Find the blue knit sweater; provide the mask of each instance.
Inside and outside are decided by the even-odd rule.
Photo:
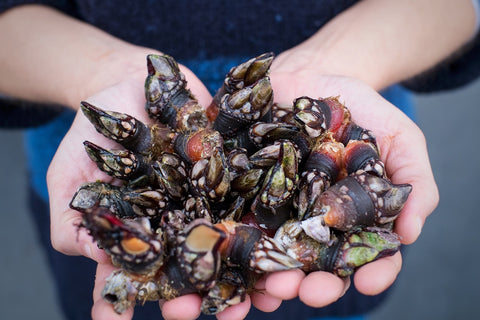
[[[130,43],[158,49],[173,56],[195,72],[212,92],[219,87],[223,77],[231,66],[251,57],[267,51],[281,52],[305,40],[335,16],[358,1],[352,0],[319,0],[297,1],[285,0],[265,1],[257,0],[241,1],[211,0],[207,1],[183,0],[138,0],[134,1],[90,0],[75,1],[61,0],[0,0],[0,13],[13,6],[26,3],[40,3],[52,6]],[[477,77],[480,72],[480,41],[478,37],[460,54],[427,73],[405,83],[408,88],[418,91],[434,91],[459,86]],[[340,301],[326,308],[320,309],[308,308],[296,300],[284,302],[279,310],[268,316],[273,319],[304,319],[315,316],[333,315],[340,316],[365,313],[381,301],[385,295],[373,297],[362,296],[352,288]],[[38,153],[29,155],[36,167],[45,161],[45,168],[40,168],[42,179],[50,158],[72,118],[72,114],[64,113],[47,125],[30,131],[29,150],[38,149]],[[19,101],[2,100],[0,95],[0,126],[32,126],[48,120],[57,113],[57,109],[51,109],[49,113],[37,113],[38,109],[22,101],[22,108],[17,108]],[[49,139],[40,140],[52,146],[51,151],[47,151],[50,147],[38,142],[42,134]],[[248,316],[253,319],[260,316],[254,309]],[[46,189],[41,186],[35,189]]]

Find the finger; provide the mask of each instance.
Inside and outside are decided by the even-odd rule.
[[[223,311],[217,314],[216,315],[216,316],[218,320],[229,320],[244,319],[247,315],[250,309],[251,305],[251,301],[249,296],[247,295],[244,301],[240,303],[227,308]]]
[[[283,300],[287,300],[295,298],[298,294],[301,283],[305,276],[304,272],[298,269],[288,271],[276,272],[271,274],[266,278],[266,282],[265,287],[266,291],[273,296]]]
[[[345,293],[345,289],[348,285],[348,281],[340,278],[331,273],[321,271],[313,272],[307,275],[302,282],[299,289],[299,299],[309,306],[317,308],[323,307],[336,301]]]
[[[354,281],[356,289],[360,292],[366,295],[376,295],[387,289],[395,280],[401,269],[402,261],[401,253],[397,252],[395,255],[383,258],[363,266],[357,270],[354,276]]]
[[[411,127],[407,130],[401,130],[401,133],[395,134],[389,143],[385,153],[385,161],[391,180],[395,183],[408,183],[412,185],[412,191],[401,213],[395,222],[395,232],[400,236],[402,244],[411,244],[418,238],[426,218],[431,214],[438,204],[439,198],[438,189],[431,168],[424,136],[420,129],[411,123]]]
[[[110,257],[101,249],[97,245],[92,239],[87,230],[78,228],[79,221],[75,219],[66,219],[64,224],[51,224],[52,244],[53,248],[58,251],[68,255],[82,255],[95,261],[98,263],[106,264],[111,262]],[[56,226],[60,226],[61,230],[56,232]]]
[[[282,299],[273,296],[265,290],[266,286],[266,278],[260,278],[255,285],[255,291],[252,292],[250,296],[252,301],[252,304],[258,309],[265,312],[272,312],[276,310],[282,303]]]
[[[416,241],[419,237],[426,219],[434,210],[438,204],[439,200],[439,196],[438,189],[432,176],[425,176],[413,179],[409,182],[413,187],[412,191],[401,213],[395,221],[395,227],[394,231],[400,236],[400,239],[403,244],[410,244]]]
[[[167,320],[171,319],[182,320],[189,320],[198,318],[200,314],[201,300],[200,296],[196,294],[187,294],[189,295],[182,296],[166,302],[162,302],[161,306],[162,316]]]
[[[49,194],[49,199],[51,223],[51,238],[53,247],[58,251],[70,255],[84,255],[91,258],[99,262],[105,257],[96,246],[88,235],[84,232],[77,233],[79,224],[81,223],[81,214],[69,208],[69,204],[77,188],[83,183],[95,178],[104,178],[105,174],[99,173],[95,166],[88,157],[82,146],[83,139],[69,131],[60,145],[49,167],[47,174],[47,182]],[[76,117],[79,118],[78,112]]]
[[[188,87],[193,93],[201,106],[207,107],[211,103],[212,97],[209,92],[205,85],[201,82],[191,70],[184,67],[184,66],[180,65],[180,70],[185,76],[188,81]]]
[[[86,229],[80,227],[82,220],[81,214],[78,212],[73,210],[68,207],[68,200],[63,197],[61,199],[53,200],[51,202],[51,240],[53,248],[58,251],[68,255],[82,255],[94,260],[99,263],[108,263],[110,260],[103,250],[99,249],[96,243],[88,233]],[[75,193],[72,190],[70,197]],[[57,203],[61,201],[63,204]]]
[[[93,300],[94,302],[92,310],[92,319],[102,319],[123,320],[132,319],[133,315],[133,307],[129,308],[128,310],[121,314],[117,314],[114,310],[113,306],[102,298],[101,293],[106,283],[106,279],[115,269],[112,265],[104,264],[98,264],[97,269],[95,281],[95,285],[93,295]]]

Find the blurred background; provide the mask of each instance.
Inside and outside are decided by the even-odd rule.
[[[480,200],[480,149],[477,133],[480,116],[480,80],[463,89],[431,95],[419,95],[415,97],[418,108],[418,124],[422,129],[427,139],[431,162],[441,196],[439,206],[429,218],[418,241],[409,246],[403,258],[403,268],[386,303],[369,315],[370,320],[390,319],[469,319],[479,309],[475,301],[480,284],[478,268],[480,264],[480,252],[476,244],[478,229],[480,225],[480,211],[475,200]],[[43,319],[58,320],[62,319],[57,306],[45,257],[36,242],[37,236],[27,213],[26,196],[26,175],[21,130],[0,130],[0,146],[1,150],[0,165],[0,212],[2,219],[0,223],[0,242],[2,246],[0,257],[0,311],[3,319]]]

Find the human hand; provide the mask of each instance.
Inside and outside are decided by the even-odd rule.
[[[116,314],[111,306],[101,298],[101,292],[105,283],[105,279],[114,269],[108,256],[100,250],[84,228],[76,228],[82,220],[81,214],[68,206],[77,188],[84,183],[99,180],[109,183],[115,183],[115,179],[100,171],[95,163],[91,161],[83,147],[83,141],[88,140],[107,148],[119,148],[113,141],[109,140],[98,133],[80,110],[76,116],[72,126],[62,141],[50,166],[47,177],[49,192],[51,212],[51,232],[52,244],[55,249],[67,255],[83,255],[96,261],[98,265],[93,296],[94,300],[92,315],[93,319],[132,319],[133,310],[129,310],[121,315]],[[106,110],[112,110],[129,114],[146,123],[151,123],[144,109],[145,99],[143,84],[146,76],[146,68],[125,75],[125,79],[101,91],[85,100]],[[200,300],[198,296],[189,295],[163,303],[162,307],[164,318],[169,319],[192,319],[197,317],[200,311]],[[211,96],[201,82],[188,69],[181,69],[188,81],[188,86],[203,106],[211,102]]]
[[[338,96],[351,112],[353,120],[363,127],[373,131],[377,139],[382,159],[386,166],[387,174],[395,184],[409,183],[413,186],[413,190],[395,224],[394,230],[400,237],[402,244],[412,244],[418,237],[426,218],[438,204],[438,193],[429,162],[425,139],[421,131],[408,117],[365,84],[352,78],[336,76],[328,76],[308,70],[291,71],[283,68],[277,59],[272,66],[271,78],[276,102],[291,103],[295,98],[306,95],[315,98],[321,97]],[[265,286],[267,293],[275,297],[286,300],[298,296],[306,304],[313,307],[323,307],[339,299],[346,291],[350,283],[349,279],[342,279],[325,272],[313,272],[306,276],[298,270],[272,274],[267,277]],[[383,291],[393,283],[401,268],[401,256],[399,252],[390,257],[383,258],[359,268],[353,278],[357,290],[368,295],[374,295]]]

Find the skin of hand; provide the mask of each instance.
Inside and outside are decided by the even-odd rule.
[[[290,103],[296,98],[304,95],[317,98],[322,97],[337,96],[351,112],[353,120],[362,127],[372,130],[376,137],[380,149],[381,159],[385,163],[388,175],[395,184],[410,183],[413,189],[404,208],[396,221],[394,231],[399,234],[402,244],[411,244],[417,239],[427,216],[432,213],[439,201],[438,190],[431,169],[424,136],[420,129],[404,114],[397,108],[384,99],[374,90],[359,80],[347,77],[327,76],[308,71],[291,73],[275,71],[275,61],[272,69],[271,78],[277,102]],[[313,307],[322,307],[334,302],[344,294],[349,285],[349,279],[341,279],[325,272],[314,272],[305,276],[299,270],[270,274],[266,280],[266,290],[271,296],[286,300],[298,296],[306,304]],[[353,277],[356,288],[362,293],[372,296],[383,291],[393,283],[401,267],[401,254],[398,253],[390,257],[384,258],[359,268]]]
[[[95,319],[130,319],[133,313],[132,309],[121,315],[117,315],[109,304],[103,301],[100,294],[105,283],[105,279],[110,273],[114,269],[108,256],[98,248],[84,229],[77,230],[77,226],[81,220],[81,214],[67,207],[76,189],[85,182],[100,180],[107,182],[115,183],[114,179],[101,172],[94,163],[88,157],[82,145],[84,140],[88,140],[107,148],[118,148],[120,147],[97,132],[81,111],[78,111],[71,127],[61,143],[49,168],[47,176],[51,213],[51,238],[53,247],[57,250],[68,255],[83,255],[98,262],[94,293],[94,304],[91,315]],[[147,123],[151,123],[144,109],[145,100],[143,83],[147,74],[146,59],[144,70],[136,72],[118,83],[97,93],[85,100],[105,110],[112,110],[129,114]],[[163,306],[165,319],[192,319],[198,316],[200,308],[199,298],[192,295],[166,302]],[[188,76],[188,86],[195,94],[201,104],[206,105],[210,102],[211,96],[201,82],[188,70],[182,67],[182,72]],[[183,317],[178,316],[178,310],[182,311]]]
[[[395,224],[404,244],[412,243],[418,236],[425,219],[438,203],[438,194],[429,165],[424,138],[420,130],[398,110],[361,82],[348,78],[327,75],[341,74],[358,78],[374,88],[379,89],[420,72],[437,63],[464,43],[471,35],[472,16],[470,0],[455,1],[455,11],[448,7],[437,15],[433,10],[453,4],[446,0],[432,8],[427,0],[407,2],[409,10],[398,13],[400,8],[391,7],[405,2],[369,0],[360,3],[338,16],[298,48],[280,55],[271,75],[277,102],[288,102],[301,95],[318,96],[340,96],[350,110],[355,121],[375,133],[389,174],[394,182],[413,184],[413,191],[402,213]],[[12,43],[0,55],[6,65],[0,65],[5,72],[0,79],[0,87],[5,93],[22,98],[60,103],[78,108],[79,99],[90,96],[87,101],[106,109],[128,113],[144,120],[143,69],[132,67],[114,52],[123,52],[127,46],[131,52],[130,61],[144,58],[148,50],[136,50],[91,27],[39,6],[24,6],[3,17],[0,38],[3,43]],[[92,314],[94,318],[130,319],[131,311],[119,317],[99,296],[105,278],[112,269],[109,259],[91,240],[83,229],[77,237],[79,214],[67,207],[76,188],[83,182],[111,179],[97,169],[87,156],[82,147],[83,140],[90,140],[105,147],[112,146],[112,142],[100,136],[79,112],[72,127],[60,146],[48,172],[51,213],[52,243],[58,251],[72,255],[82,254],[99,262]],[[345,291],[350,282],[323,272],[315,272],[306,277],[298,270],[271,275],[257,285],[261,289],[265,287],[265,294],[254,294],[244,302],[219,314],[218,318],[241,319],[247,314],[251,302],[261,310],[274,311],[283,300],[298,296],[308,305],[320,307],[336,301]],[[363,293],[374,294],[381,292],[393,282],[400,269],[401,255],[397,254],[360,268],[354,277],[355,286]],[[192,319],[199,315],[199,296],[189,295],[162,304],[162,313],[166,319]],[[186,71],[189,87],[204,106],[208,105],[210,97],[206,90],[192,74]],[[416,54],[410,54],[413,48],[423,48],[417,43],[429,43],[428,52],[438,54],[421,62]],[[432,36],[427,30],[443,34],[440,48],[433,47],[437,42],[424,41]],[[390,42],[358,35],[379,35],[378,30],[384,30],[380,35],[395,40],[393,46],[383,46]],[[60,63],[61,67],[53,80],[44,77]],[[459,15],[464,22],[460,29],[451,28]],[[399,70],[390,68],[388,58],[393,59]],[[394,11],[399,19],[389,19],[388,12]],[[419,33],[414,22],[421,22],[423,32]],[[44,43],[62,43],[62,50],[58,51],[56,46]],[[30,30],[38,30],[45,37],[37,37]],[[33,35],[31,42],[17,35]],[[383,60],[372,59],[378,52],[382,53]],[[408,52],[415,62],[399,54]],[[34,68],[24,61],[38,61]],[[323,289],[316,297],[313,290],[319,287]],[[11,85],[15,83],[26,84],[21,88]],[[380,20],[376,9],[383,9]],[[427,17],[437,19],[425,24]],[[426,38],[418,39],[411,35],[422,35]],[[440,30],[450,30],[454,37]],[[98,73],[98,65],[102,65],[103,72]],[[382,74],[382,70],[389,70],[392,74]],[[320,66],[315,70],[302,67]],[[404,36],[394,33],[402,29]],[[414,30],[408,33],[405,26]],[[95,62],[83,61],[85,57]],[[121,69],[122,77],[116,78]],[[396,22],[404,27],[396,28]],[[407,14],[409,23],[405,24]]]
[[[98,263],[93,296],[94,304],[92,310],[92,319],[132,319],[133,310],[129,310],[121,315],[116,314],[111,305],[105,302],[101,296],[101,292],[105,284],[105,279],[114,269],[110,259],[103,251],[98,248],[85,229],[80,229],[76,227],[81,221],[81,214],[67,207],[77,188],[85,182],[100,180],[114,184],[116,180],[100,171],[95,164],[88,157],[82,145],[83,141],[88,140],[107,148],[118,148],[118,145],[99,134],[81,111],[78,112],[71,127],[61,143],[49,168],[47,176],[51,213],[51,237],[53,248],[67,255],[83,255],[92,259]],[[85,100],[103,109],[126,113],[135,117],[146,123],[153,122],[147,116],[144,109],[145,100],[143,82],[138,79],[146,77],[146,69],[133,74],[122,81],[94,95]],[[190,294],[168,301],[160,301],[163,318],[168,319],[194,319],[199,316],[201,300],[198,295]],[[180,67],[188,80],[188,88],[195,94],[201,105],[205,106],[209,104],[212,98],[205,87],[188,69]],[[217,315],[217,319],[243,319],[251,308],[250,296],[244,302],[229,308]],[[259,309],[265,311],[274,311],[280,304],[282,300],[267,293],[254,293],[251,299],[256,301]],[[260,281],[256,286],[260,289],[264,289],[266,281]]]

